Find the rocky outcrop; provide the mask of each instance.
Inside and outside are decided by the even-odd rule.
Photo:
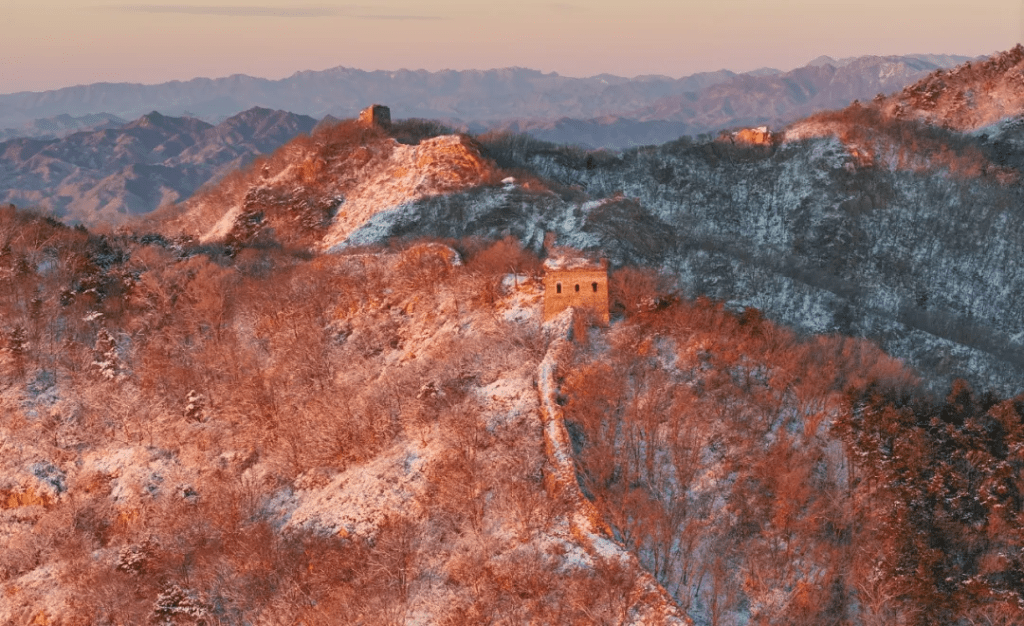
[[[329,248],[343,242],[349,235],[379,212],[430,196],[455,192],[481,184],[497,176],[495,167],[484,159],[472,141],[463,136],[451,135],[428,139],[415,146],[394,144],[385,157],[361,174],[355,184],[344,192],[345,200],[322,242],[323,248]]]

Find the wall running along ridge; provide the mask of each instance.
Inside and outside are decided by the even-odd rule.
[[[565,497],[572,505],[569,522],[572,534],[592,558],[619,559],[622,564],[637,573],[634,589],[630,593],[633,602],[627,624],[638,625],[693,626],[692,620],[681,614],[666,590],[646,571],[638,563],[636,557],[609,538],[610,532],[592,503],[584,497],[578,486],[568,433],[561,408],[557,402],[558,386],[556,379],[560,364],[571,352],[571,332],[575,310],[569,309],[544,326],[554,338],[549,344],[546,353],[539,366],[537,387],[540,395],[541,415],[544,426],[545,453],[550,467],[551,488]]]

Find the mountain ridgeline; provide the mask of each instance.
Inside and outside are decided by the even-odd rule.
[[[121,223],[130,216],[148,213],[162,205],[186,199],[203,185],[247,164],[257,156],[271,151],[300,134],[310,132],[317,123],[314,119],[281,111],[254,108],[227,119],[216,126],[191,118],[175,118],[152,112],[128,124],[75,133],[59,139],[19,138],[0,143],[0,202],[33,207],[70,222],[92,225]]]
[[[963,63],[968,57],[945,55],[912,55],[834,60],[826,57],[789,72],[765,69],[743,74],[722,70],[675,78],[655,75],[626,78],[604,74],[586,78],[574,78],[522,68],[456,71],[365,71],[345,67],[299,73],[276,81],[240,75],[150,85],[97,83],[38,93],[0,94],[0,130],[0,137],[29,136],[54,137],[63,129],[94,123],[99,113],[131,120],[155,109],[168,116],[193,117],[214,123],[254,106],[285,110],[315,117],[351,118],[369,102],[388,102],[397,117],[437,119],[453,127],[475,132],[490,130],[524,131],[549,141],[619,149],[650,144],[740,125],[781,124],[823,108],[841,108],[855,99],[868,99],[903,88],[934,70]]]
[[[1018,305],[1024,295],[1024,213],[1020,180],[1024,158],[1021,124],[1011,117],[969,134],[891,111],[881,100],[809,117],[758,146],[725,134],[713,141],[684,140],[620,153],[591,152],[544,143],[523,135],[492,133],[445,143],[441,127],[420,123],[398,124],[390,131],[406,143],[397,143],[382,129],[367,129],[345,122],[284,147],[274,156],[183,204],[164,225],[170,233],[242,243],[257,238],[319,250],[383,244],[397,239],[513,236],[539,254],[546,239],[608,257],[615,266],[640,265],[659,268],[678,280],[683,293],[721,299],[737,310],[752,306],[774,319],[811,333],[838,333],[875,339],[890,353],[910,362],[939,390],[959,376],[977,387],[1011,395],[1024,391],[1024,325]],[[1022,68],[1015,49],[993,60],[965,65],[954,73],[981,77],[1016,76]]]
[[[351,116],[369,101],[389,102],[399,116],[440,119],[450,127],[478,132],[523,132],[544,140],[592,147],[621,148],[662,143],[680,136],[712,132],[740,125],[781,124],[822,109],[842,107],[857,98],[866,99],[901,88],[935,68],[949,67],[962,57],[864,57],[840,61],[824,58],[790,72],[761,71],[740,75],[724,71],[674,79],[656,76],[627,79],[604,75],[583,80],[519,69],[478,72],[362,72],[347,70],[305,73],[278,82],[240,77],[158,85],[93,85],[37,94],[0,95],[0,125],[14,125],[0,133],[0,193],[0,202],[37,208],[70,222],[91,225],[116,223],[190,197],[197,189],[316,126],[313,118],[252,105],[309,113],[326,124]]]

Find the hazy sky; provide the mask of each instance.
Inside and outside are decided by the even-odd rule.
[[[724,68],[741,72],[767,66],[790,70],[822,54],[838,57],[872,54],[941,53],[979,55],[1007,49],[1024,39],[1024,0],[601,0],[573,1],[514,0],[496,3],[474,0],[383,0],[359,4],[326,0],[292,3],[275,0],[190,0],[178,5],[165,0],[139,0],[117,3],[100,0],[0,0],[4,26],[0,41],[0,93],[48,89],[100,81],[153,83],[200,76],[216,77],[239,73],[278,79],[300,70],[345,66],[366,69],[459,69],[522,66],[573,76],[663,74],[675,77]]]

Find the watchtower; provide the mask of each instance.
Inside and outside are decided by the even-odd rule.
[[[609,322],[608,275],[606,259],[597,262],[582,258],[570,258],[560,257],[546,260],[544,264],[544,321],[550,320],[567,308],[572,307],[591,310],[601,323],[607,325]]]
[[[373,104],[360,112],[358,119],[359,123],[368,126],[388,127],[391,123],[390,109],[386,106],[377,104]]]

